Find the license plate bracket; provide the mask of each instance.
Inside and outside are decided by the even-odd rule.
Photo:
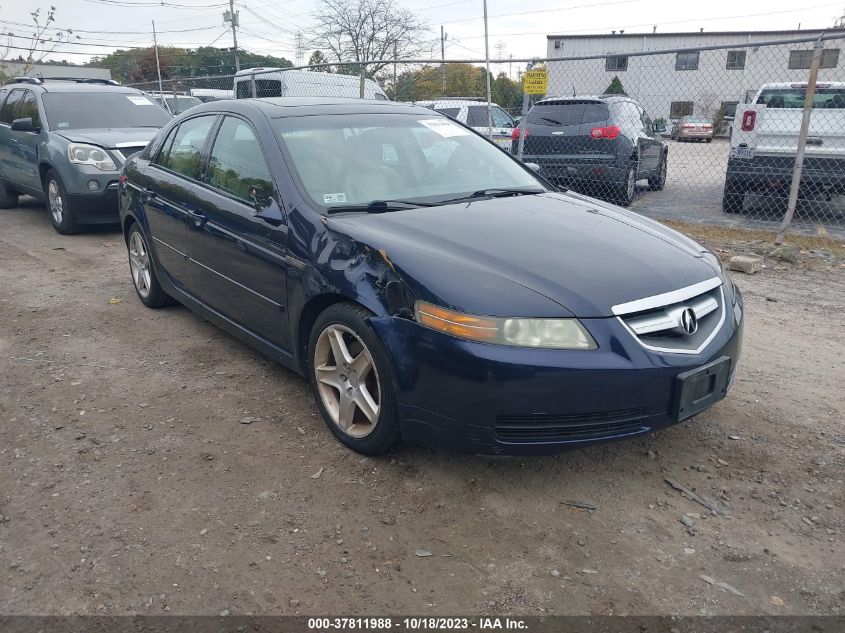
[[[734,157],[742,159],[754,159],[754,149],[747,147],[736,147],[732,149],[732,153]]]
[[[703,366],[677,375],[672,414],[674,419],[681,421],[699,413],[724,398],[727,392],[730,375],[731,359],[725,355]]]

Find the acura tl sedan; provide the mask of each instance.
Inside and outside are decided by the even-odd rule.
[[[538,454],[643,434],[687,419],[726,397],[742,349],[742,297],[714,254],[677,232],[618,207],[558,189],[466,126],[422,107],[381,101],[325,98],[272,98],[210,103],[195,107],[165,126],[145,150],[126,162],[118,196],[132,279],[141,303],[156,309],[178,301],[280,363],[308,377],[326,425],[344,445],[367,455],[385,451],[399,441],[471,453]]]

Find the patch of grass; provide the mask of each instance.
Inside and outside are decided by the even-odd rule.
[[[714,246],[734,252],[748,251],[767,255],[777,250],[774,246],[774,232],[760,230],[690,223],[671,220],[661,220],[661,222],[709,246]],[[845,259],[845,242],[826,235],[804,235],[787,233],[784,246],[778,248],[783,249],[788,246],[788,251],[803,254],[811,251],[828,253],[831,258]]]

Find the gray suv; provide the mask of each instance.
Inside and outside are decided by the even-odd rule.
[[[118,181],[122,167],[128,157],[144,148],[157,131],[173,117],[156,102],[137,90],[121,86],[110,80],[50,80],[31,77],[14,78],[0,89],[0,209],[17,206],[19,194],[27,194],[46,201],[54,228],[61,234],[75,234],[83,224],[119,222],[117,198]]]

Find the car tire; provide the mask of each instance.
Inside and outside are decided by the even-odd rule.
[[[19,196],[17,192],[10,190],[6,184],[4,179],[0,176],[0,209],[8,209],[18,207],[18,200]]]
[[[57,173],[53,170],[49,170],[45,176],[44,183],[46,202],[51,222],[58,233],[65,235],[79,233],[79,226],[74,212],[69,202],[63,185]]]
[[[400,435],[390,360],[381,342],[368,323],[373,314],[357,304],[343,302],[331,305],[318,316],[312,328],[308,344],[308,374],[319,410],[330,431],[348,448],[366,455],[376,455],[386,452],[399,441]]]
[[[724,213],[730,214],[739,213],[743,210],[745,191],[735,185],[727,184],[726,183],[723,195],[722,208]]]
[[[634,199],[636,187],[636,166],[631,164],[626,172],[624,182],[616,184],[615,198],[615,202],[620,206],[626,207],[630,205]]]
[[[127,241],[127,247],[132,280],[137,296],[145,306],[155,309],[162,308],[173,304],[174,300],[163,290],[157,278],[153,260],[147,241],[139,226],[136,222],[130,229]]]
[[[706,143],[708,143],[708,144],[712,142],[712,140],[713,139],[710,138],[706,139]]]
[[[662,157],[659,169],[658,174],[648,179],[648,185],[650,190],[655,191],[659,191],[664,189],[667,175],[667,165],[668,155],[664,153]]]

